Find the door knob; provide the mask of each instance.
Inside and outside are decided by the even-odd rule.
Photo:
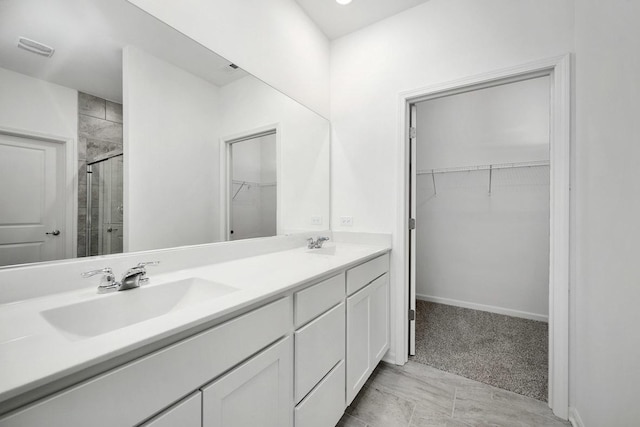
[[[44,234],[49,235],[57,236],[61,233],[60,232],[59,230],[55,230],[51,232],[47,232]]]

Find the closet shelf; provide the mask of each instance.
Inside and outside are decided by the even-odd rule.
[[[232,185],[238,185],[239,187],[232,196],[232,200],[235,200],[237,196],[244,187],[247,187],[248,190],[252,187],[270,187],[277,186],[277,182],[268,182],[264,183],[248,181],[236,180],[232,180]]]
[[[244,186],[242,185],[248,186],[263,187],[276,186],[276,182],[264,182],[264,183],[248,181],[237,180],[233,180],[232,183],[235,185],[239,185]]]
[[[432,175],[433,186],[434,190],[434,195],[437,195],[435,175],[439,174],[457,172],[464,172],[489,170],[488,185],[488,194],[491,195],[492,190],[493,170],[517,168],[533,167],[550,166],[550,161],[532,161],[534,162],[506,163],[460,167],[456,167],[437,169],[417,170],[416,175]]]

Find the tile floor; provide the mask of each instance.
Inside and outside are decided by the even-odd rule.
[[[439,370],[432,367],[409,361],[405,366],[398,366],[381,363],[347,410],[336,427],[433,427],[437,426],[458,427],[481,426],[528,427],[540,427],[571,426],[568,422],[555,417],[546,403]]]

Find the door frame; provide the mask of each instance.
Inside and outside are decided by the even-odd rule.
[[[395,269],[398,273],[399,283],[395,305],[396,318],[395,329],[396,363],[403,364],[408,361],[409,341],[409,280],[410,242],[409,235],[410,197],[409,172],[410,150],[409,109],[411,104],[428,99],[539,76],[549,76],[551,84],[550,151],[550,248],[549,305],[549,405],[558,417],[568,419],[569,398],[569,297],[571,254],[570,250],[571,198],[570,190],[571,176],[571,54],[566,54],[504,69],[401,93],[399,97],[398,176],[399,183],[397,232],[399,253]]]
[[[71,138],[45,133],[23,129],[0,126],[0,134],[11,136],[37,140],[59,144],[58,153],[62,155],[62,163],[64,182],[65,196],[65,200],[63,204],[64,210],[64,227],[65,231],[64,242],[64,253],[62,259],[77,258],[77,237],[78,195],[78,179],[77,175],[78,171],[78,163],[77,142],[75,138]]]
[[[230,197],[232,193],[232,170],[231,145],[234,143],[243,141],[274,133],[276,137],[276,182],[278,186],[282,182],[281,137],[280,123],[275,123],[228,135],[220,138],[220,189],[219,193],[220,211],[219,233],[221,241],[230,241],[231,202]],[[276,234],[280,236],[282,228],[280,210],[282,193],[280,188],[276,187]]]

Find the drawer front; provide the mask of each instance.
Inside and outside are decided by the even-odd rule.
[[[291,298],[284,298],[130,363],[89,380],[79,385],[42,400],[0,420],[0,427],[45,425],[49,427],[64,427],[89,425],[96,427],[132,426],[139,423],[202,386],[249,356],[272,343],[289,332],[291,321]]]
[[[383,255],[353,268],[347,271],[347,295],[351,295],[353,294],[389,270],[389,254]]]
[[[340,302],[345,297],[345,273],[340,274],[319,283],[294,294],[294,311],[295,327],[298,328],[331,308]]]
[[[345,302],[334,308],[295,333],[295,403],[303,399],[312,389],[331,369],[338,361],[343,359],[345,354]]]
[[[341,361],[321,382],[294,410],[295,427],[320,427],[335,426],[342,416],[346,406],[345,399],[345,361]]]
[[[186,427],[202,427],[202,394],[198,391],[163,412],[144,424],[140,427],[173,427],[177,426]]]

